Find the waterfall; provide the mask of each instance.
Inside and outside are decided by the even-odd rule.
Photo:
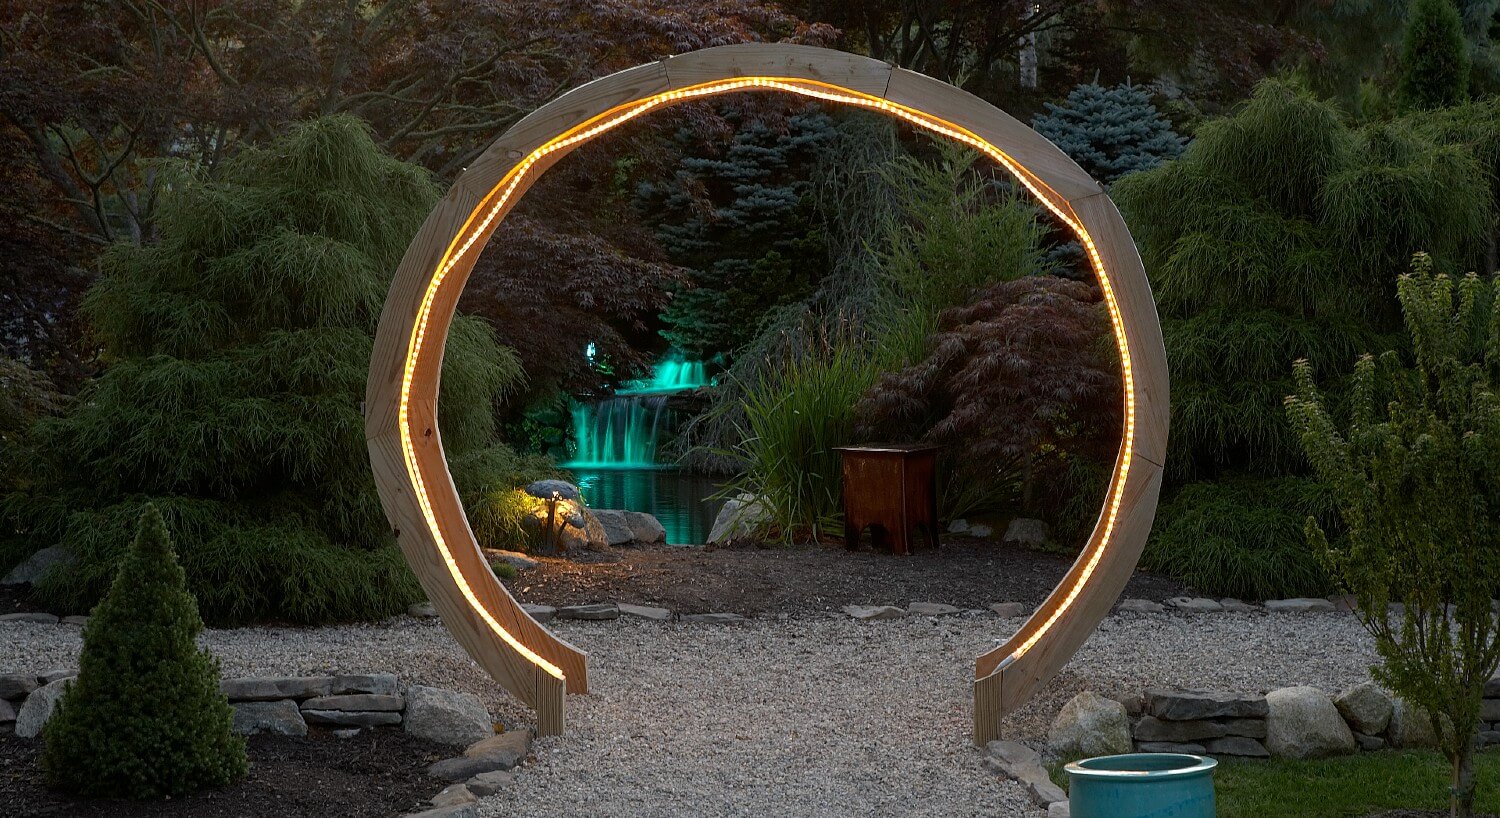
[[[672,411],[667,405],[669,395],[709,385],[704,362],[684,360],[680,355],[670,355],[653,367],[652,378],[629,382],[612,397],[593,403],[575,403],[571,410],[576,446],[574,460],[564,465],[570,468],[651,468],[659,466],[656,457],[659,435],[670,428]]]
[[[633,395],[613,397],[594,404],[574,403],[572,410],[576,447],[574,460],[566,465],[570,467],[649,468],[656,465],[656,451],[663,415],[671,412],[666,407],[667,398],[663,395]]]

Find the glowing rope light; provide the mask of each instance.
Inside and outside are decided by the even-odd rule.
[[[923,129],[967,145],[994,159],[1081,239],[1099,281],[1121,357],[1125,402],[1125,426],[1120,460],[1111,486],[1102,534],[1062,601],[1028,638],[1005,659],[1004,665],[1025,654],[1046,634],[1072,605],[1100,562],[1116,525],[1133,453],[1136,424],[1134,382],[1129,345],[1114,286],[1094,241],[1080,221],[1053,201],[1053,196],[1063,199],[1002,150],[967,129],[920,110],[829,83],[803,79],[759,76],[715,81],[661,93],[612,108],[544,143],[516,163],[480,202],[451,241],[425,291],[408,344],[398,408],[398,425],[405,465],[425,521],[448,570],[467,601],[493,631],[519,653],[552,676],[562,680],[562,670],[521,643],[490,614],[464,577],[436,519],[417,458],[410,420],[410,390],[421,355],[432,306],[447,275],[491,229],[529,171],[547,156],[591,139],[655,109],[682,101],[748,89],[773,89],[821,100],[884,112]],[[483,211],[483,217],[476,225],[474,219]]]

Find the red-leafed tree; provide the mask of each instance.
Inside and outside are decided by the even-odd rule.
[[[381,148],[450,180],[499,134],[531,110],[595,77],[669,55],[725,43],[787,39],[825,45],[837,34],[829,26],[807,25],[765,0],[416,0],[206,0],[0,0],[0,139],[8,139],[21,174],[39,183],[19,201],[28,223],[85,250],[77,260],[85,269],[96,247],[119,240],[152,243],[163,158],[210,169],[245,145],[265,142],[310,116],[347,113],[369,121]],[[671,272],[622,237],[649,233],[627,209],[606,209],[591,216],[574,213],[565,223],[550,217],[519,227],[519,240],[491,290],[511,294],[514,309],[576,315],[576,335],[589,335],[585,312],[604,322],[598,342],[612,344],[619,333],[660,308],[662,283]],[[578,191],[545,185],[528,198],[528,206],[549,214],[564,210]],[[604,287],[580,283],[587,272],[616,283],[641,280],[643,288],[609,295]],[[689,113],[704,127],[714,127],[711,109],[699,106]],[[18,289],[34,289],[44,276],[28,274]],[[5,323],[27,322],[6,302]],[[574,284],[557,287],[557,271],[567,271]],[[82,280],[60,295],[64,303],[87,281]],[[550,362],[539,360],[527,367],[535,373]],[[494,314],[503,335],[507,316]]]
[[[930,339],[928,357],[909,367],[883,376],[863,397],[856,410],[861,433],[869,437],[918,439],[947,445],[961,475],[982,475],[996,464],[1011,464],[1020,471],[1023,508],[1033,510],[1037,483],[1058,478],[1071,459],[1108,463],[1119,443],[1121,385],[1118,360],[1110,345],[1108,319],[1095,285],[1052,276],[1033,276],[993,285],[969,305],[944,311],[940,331]]]

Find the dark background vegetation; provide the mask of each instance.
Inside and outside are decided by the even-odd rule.
[[[750,0],[254,0],[0,1],[0,569],[59,542],[80,558],[74,569],[35,590],[55,607],[84,609],[100,597],[142,505],[154,501],[170,526],[208,621],[363,619],[399,610],[417,593],[385,530],[365,465],[358,411],[370,336],[388,276],[431,201],[497,135],[528,112],[591,78],[675,53],[746,40],[799,42],[860,52],[952,82],[1034,124],[1110,187],[1143,253],[1166,331],[1174,399],[1168,483],[1146,563],[1213,593],[1257,597],[1324,592],[1328,581],[1301,535],[1309,513],[1338,526],[1282,415],[1294,359],[1307,358],[1338,407],[1339,377],[1359,353],[1398,345],[1395,278],[1421,250],[1443,271],[1496,270],[1500,176],[1500,0],[1190,2],[1186,0],[773,2]],[[808,539],[839,530],[835,445],[876,438],[944,442],[944,515],[1042,516],[1060,549],[1076,548],[1091,527],[1119,428],[1117,366],[1092,276],[1077,245],[992,167],[888,122],[795,99],[746,95],[681,106],[583,147],[541,181],[503,226],[473,272],[444,372],[444,434],[476,528],[495,533],[509,487],[556,471],[571,396],[605,396],[673,347],[709,361],[720,385],[675,452],[689,468],[726,472],[775,506],[771,538]]]

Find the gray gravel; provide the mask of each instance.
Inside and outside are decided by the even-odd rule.
[[[555,623],[558,633],[591,653],[592,695],[570,698],[568,736],[540,740],[511,788],[481,801],[484,816],[1015,816],[1040,817],[1017,785],[996,779],[969,743],[972,659],[1020,623],[985,615],[865,623],[813,614],[785,620],[760,619],[743,626],[695,626],[637,621]],[[1333,692],[1366,678],[1374,650],[1355,620],[1347,614],[1218,614],[1122,615],[1108,619],[1057,679],[1007,723],[1008,736],[1039,740],[1056,710],[1079,690],[1136,692],[1160,685],[1251,691],[1306,683]],[[392,671],[405,681],[475,691],[508,726],[529,723],[530,713],[488,681],[436,623],[402,619],[390,623],[313,629],[243,629],[206,632],[203,643],[223,658],[225,676]],[[0,672],[75,666],[80,631],[66,626],[0,623]]]

